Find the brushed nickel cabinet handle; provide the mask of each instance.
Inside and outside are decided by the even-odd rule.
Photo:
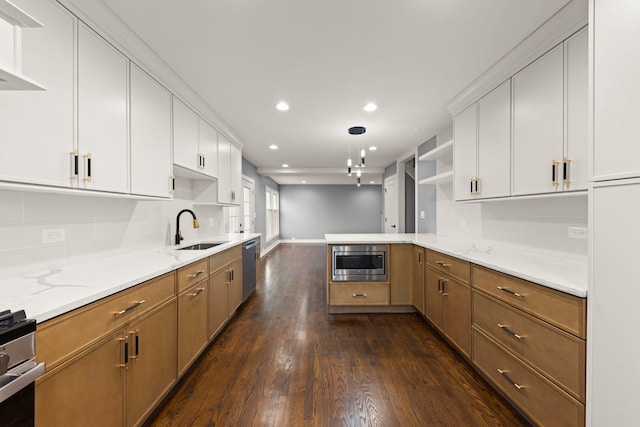
[[[367,294],[365,293],[353,293],[353,297],[356,298],[366,298],[367,296]]]
[[[205,270],[200,270],[186,276],[189,278],[195,278],[204,273],[205,273]]]
[[[507,288],[499,286],[497,286],[497,289],[516,297],[524,297],[524,295],[518,293]]]
[[[126,313],[136,308],[146,302],[146,300],[145,300],[136,301],[136,302],[130,306],[115,313],[114,312],[115,316],[118,316]]]
[[[438,265],[439,265],[443,267],[447,268],[451,266],[451,264],[446,264],[445,262],[441,261],[438,261],[434,262]]]
[[[521,340],[525,337],[518,334],[513,331],[506,325],[501,324],[497,324],[500,328],[514,337]]]
[[[197,288],[195,292],[188,295],[195,297],[202,293],[204,290],[205,292],[205,288]]]
[[[516,388],[519,390],[523,390],[525,387],[520,385],[511,379],[508,374],[506,370],[503,370],[498,368],[498,372],[506,379]]]

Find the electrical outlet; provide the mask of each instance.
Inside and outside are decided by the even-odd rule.
[[[568,237],[572,239],[587,239],[587,228],[585,227],[568,227]]]
[[[65,242],[66,236],[65,229],[46,229],[42,231],[42,243],[48,243]]]
[[[421,210],[423,211],[420,211],[420,219],[425,219],[425,211]]]

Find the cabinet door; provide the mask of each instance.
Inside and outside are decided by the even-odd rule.
[[[454,194],[455,200],[467,200],[474,198],[473,189],[473,181],[477,175],[477,108],[475,103],[454,118]]]
[[[640,366],[637,359],[638,346],[634,338],[629,336],[629,326],[637,323],[640,288],[637,284],[638,266],[636,244],[640,239],[640,229],[635,225],[640,214],[640,184],[636,179],[632,184],[597,187],[593,191],[593,266],[592,285],[589,289],[589,333],[587,343],[590,348],[588,352],[591,363],[590,378],[592,425],[633,425],[637,417],[637,394],[636,385],[640,379]],[[624,381],[612,374],[611,369],[615,367],[624,367]]]
[[[231,143],[230,148],[230,202],[236,204],[241,203],[242,199],[242,153],[240,149]]]
[[[223,203],[231,203],[231,190],[230,175],[231,153],[231,143],[226,137],[219,133],[218,138],[218,202]]]
[[[465,356],[470,357],[471,353],[471,318],[470,289],[468,285],[462,284],[447,276],[443,280],[443,328],[446,335],[461,351]]]
[[[22,72],[47,87],[45,91],[0,91],[0,180],[58,186],[68,186],[72,184],[72,158],[70,154],[74,146],[74,32],[75,18],[55,1],[12,0],[16,5],[42,22],[44,27],[31,29],[22,32]]]
[[[423,247],[413,246],[413,259],[412,268],[413,272],[412,274],[413,278],[412,289],[412,298],[413,304],[420,313],[425,314],[425,285],[424,280],[425,262],[424,264],[425,256]]]
[[[594,54],[593,59],[594,93],[593,97],[594,115],[594,179],[599,180],[640,176],[640,146],[637,142],[637,121],[640,116],[640,32],[640,16],[639,3],[635,0],[593,0],[594,26]]]
[[[511,160],[511,81],[509,80],[498,87],[479,101],[477,106],[478,110],[478,176],[479,180],[477,185],[478,197],[486,198],[510,196]]]
[[[139,425],[156,404],[171,387],[176,379],[176,350],[175,341],[177,334],[176,327],[177,303],[174,299],[142,319],[132,324],[128,329],[130,344],[130,360],[127,372],[127,426]]]
[[[441,276],[435,271],[429,268],[425,268],[425,315],[438,329],[443,330],[443,309],[442,294],[440,291],[440,282]]]
[[[128,59],[85,25],[80,23],[78,41],[78,147],[82,165],[81,187],[98,190],[117,192],[129,192],[129,149],[127,137],[128,127]]]
[[[207,282],[203,281],[193,286],[178,296],[178,374],[181,375],[200,353],[208,341],[207,324],[207,306],[208,302],[207,293]]]
[[[210,339],[214,336],[229,317],[229,275],[228,271],[223,269],[209,277],[209,293],[208,297],[209,301],[208,314],[208,332]]]
[[[132,64],[130,77],[131,151],[131,192],[137,194],[164,197],[170,197],[170,178],[172,174],[171,153],[171,94],[136,66]]]
[[[199,156],[198,145],[198,124],[199,118],[194,112],[177,98],[173,97],[173,163],[191,170],[199,171],[201,163]]]
[[[242,302],[243,290],[243,273],[242,258],[231,265],[232,277],[229,287],[229,310],[230,314],[234,312],[240,306]]]
[[[202,172],[213,177],[218,177],[218,140],[217,131],[208,123],[199,117],[199,151],[202,156]]]
[[[588,121],[588,32],[586,27],[566,42],[567,86],[567,138],[565,150],[565,157],[569,162],[566,177],[563,182],[565,190],[578,190],[587,188],[588,174],[588,132],[589,128]]]
[[[513,194],[517,195],[554,192],[562,187],[553,184],[552,173],[554,162],[560,162],[556,170],[560,171],[562,165],[564,134],[564,80],[563,45],[559,45],[517,74],[513,78],[513,101],[514,105],[513,136]]]
[[[413,255],[413,245],[407,244],[393,244],[390,250],[390,265],[389,269],[390,277],[390,297],[391,305],[412,305],[413,301],[412,293],[413,283],[413,264],[414,260]],[[410,268],[407,268],[409,264]]]
[[[124,425],[123,401],[125,368],[118,366],[124,364],[124,344],[121,340],[124,335],[121,331],[102,341],[87,352],[41,377],[36,383],[35,411],[36,417],[36,425],[57,427],[70,426],[99,426],[109,427]]]

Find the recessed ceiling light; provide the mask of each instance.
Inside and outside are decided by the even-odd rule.
[[[369,149],[371,151],[375,151],[377,150],[377,146],[370,146]]]
[[[364,111],[371,112],[375,111],[378,108],[376,104],[371,102],[369,103],[368,103],[363,107]]]
[[[282,101],[276,105],[276,108],[280,111],[285,111],[289,110],[290,107],[289,106],[286,102]]]
[[[302,184],[306,184],[308,182],[306,181],[302,181]]]
[[[288,168],[290,166],[287,164],[282,164],[283,169],[284,168]]]
[[[277,150],[278,148],[278,146],[274,144],[273,144],[268,147],[272,150]]]
[[[375,181],[370,181],[370,184],[375,184]]]

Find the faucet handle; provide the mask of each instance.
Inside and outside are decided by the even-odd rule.
[[[184,240],[184,238],[181,231],[179,233],[179,237],[180,241]]]

